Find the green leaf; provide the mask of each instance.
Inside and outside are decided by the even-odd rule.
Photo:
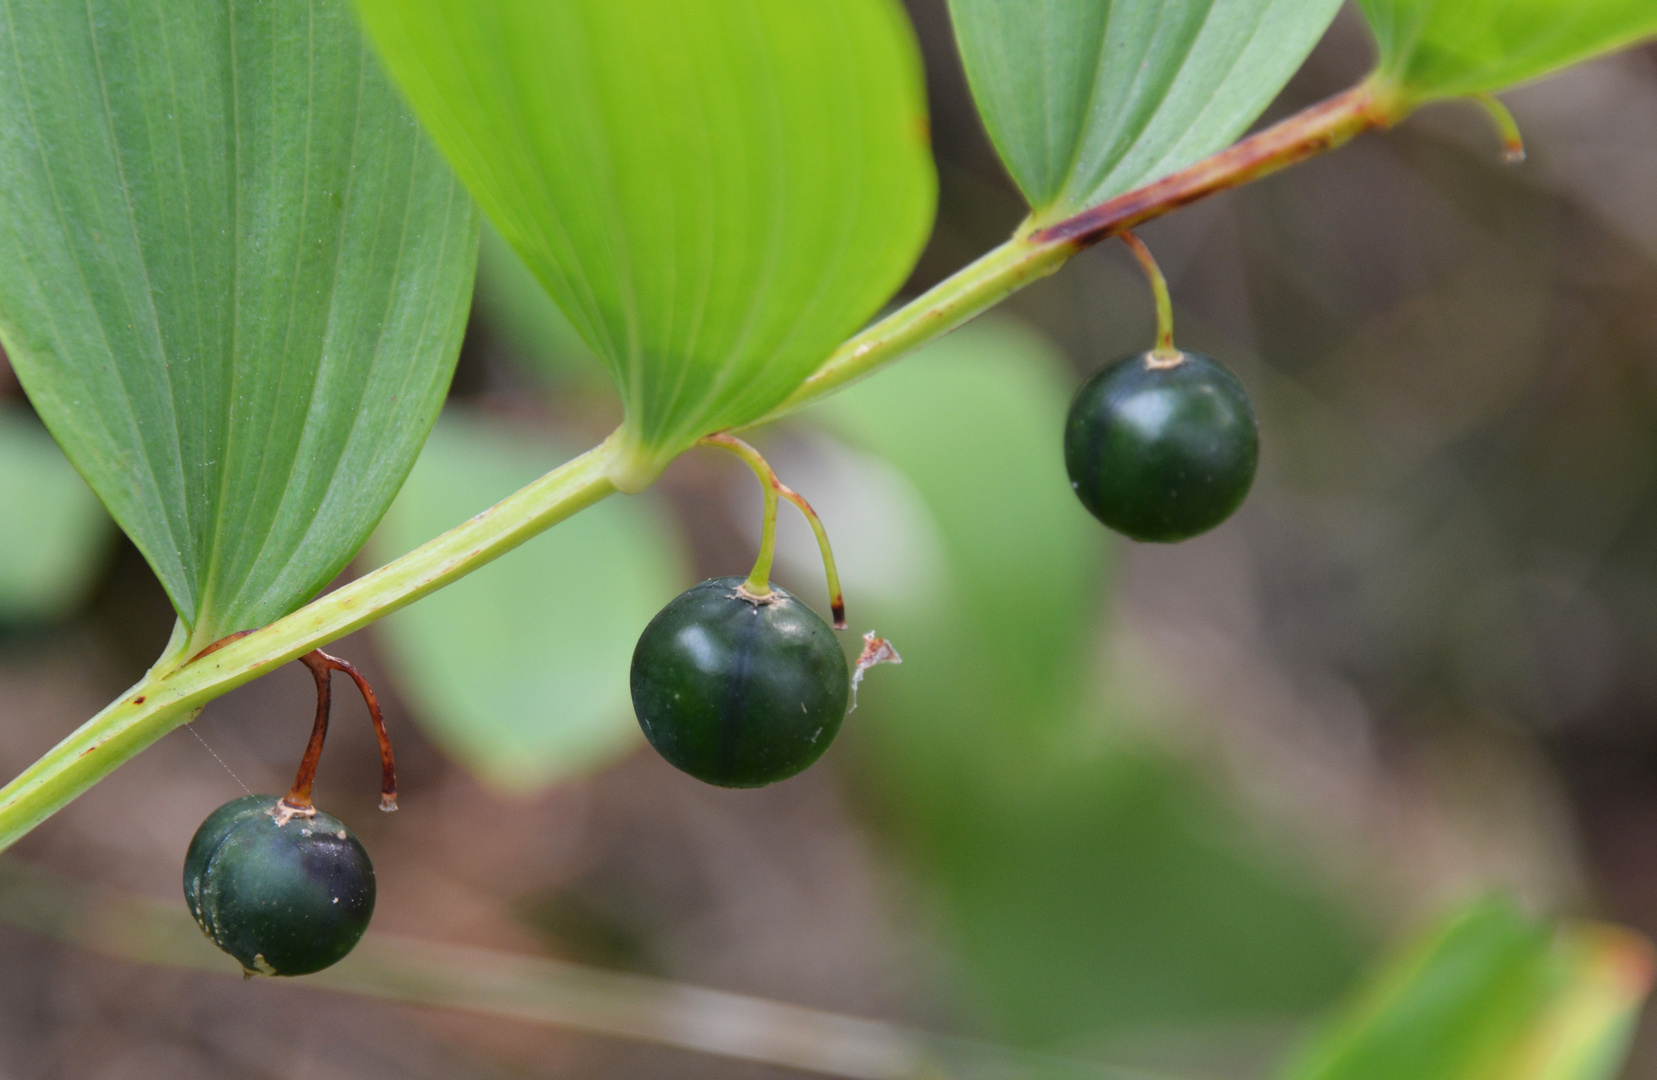
[[[1493,898],[1470,903],[1388,963],[1345,1014],[1333,1021],[1281,1075],[1293,1080],[1609,1080],[1621,1065],[1638,1011],[1651,985],[1650,946],[1633,934],[1607,927],[1579,926],[1554,927],[1522,916],[1508,900]]]
[[[1648,0],[1360,0],[1380,51],[1379,74],[1397,84],[1412,102],[1499,90],[1600,54],[1620,49],[1657,33],[1657,7]]]
[[[84,593],[101,556],[106,553],[110,524],[97,500],[48,435],[24,410],[0,406],[0,625],[61,617]]]
[[[396,492],[441,404],[463,328],[475,259],[475,214],[464,192],[376,68],[345,0],[221,3],[13,0],[0,34],[0,338],[35,406],[72,461],[150,562],[197,642],[271,621],[315,593],[349,561]]]
[[[664,516],[643,497],[606,500],[509,554],[377,624],[376,634],[418,721],[430,736],[481,779],[501,789],[525,793],[609,763],[634,746],[640,734],[628,698],[628,665],[637,637],[651,617],[681,586],[685,559]],[[384,560],[395,557],[541,476],[563,457],[544,441],[480,417],[460,418],[451,412],[437,425],[415,469],[377,532],[372,548]]]
[[[413,104],[485,210],[609,368],[624,398],[629,453],[615,468],[617,485],[635,490],[700,435],[753,420],[785,397],[901,284],[925,239],[935,199],[917,50],[901,10],[893,0],[567,0],[359,0],[365,22]]]
[[[1339,7],[1339,0],[949,0],[956,33],[974,97],[1001,158],[1030,203],[1037,221],[1046,224],[1181,169],[1227,146],[1260,115],[1323,34]]]

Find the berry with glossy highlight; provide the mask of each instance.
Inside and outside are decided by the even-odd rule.
[[[632,661],[630,683],[635,712],[648,741],[671,764],[704,782],[727,787],[757,787],[795,775],[818,759],[836,735],[848,707],[849,673],[846,658],[831,628],[808,606],[774,585],[769,596],[755,599],[744,590],[742,577],[707,580],[676,597],[652,620],[639,639]]]
[[[232,801],[212,813],[197,830],[186,855],[183,880],[187,906],[205,934],[251,973],[289,976],[313,973],[334,964],[350,952],[365,932],[374,910],[376,889],[373,869],[363,845],[338,819],[318,811],[313,817],[293,816],[282,823],[276,796],[252,795]]]
[[[1231,372],[1209,356],[1188,351],[1171,361],[1147,352],[1123,358],[1090,377],[1075,393],[1064,432],[1064,456],[1071,483],[1082,503],[1104,524],[1138,541],[1175,542],[1206,532],[1228,518],[1245,499],[1254,478],[1258,452],[1257,420],[1245,389]]]

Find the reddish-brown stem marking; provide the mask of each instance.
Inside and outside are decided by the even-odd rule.
[[[1236,187],[1342,144],[1364,131],[1390,126],[1398,118],[1368,81],[1310,107],[1204,160],[1150,184],[1097,205],[1033,233],[1031,239],[1039,243],[1070,243],[1083,248],[1220,191]]]
[[[255,630],[250,629],[235,632],[215,641],[190,658],[189,663],[211,654],[234,642],[255,632]]]
[[[1406,117],[1415,105],[1384,79],[1372,76],[1360,85],[1313,106],[1198,163],[1061,220],[1032,219],[1015,237],[840,345],[809,378],[779,405],[744,428],[777,418],[877,370],[907,352],[939,338],[1025,286],[1054,272],[1079,250],[1214,193],[1242,185],[1344,143],[1364,131],[1391,126]]]

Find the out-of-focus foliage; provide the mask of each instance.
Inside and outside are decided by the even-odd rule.
[[[469,200],[368,54],[347,0],[294,4],[134,4],[98,0],[72,9],[48,1],[12,4],[0,36],[0,337],[37,411],[159,576],[178,612],[202,642],[282,616],[336,575],[366,538],[403,479],[444,397],[466,315],[474,264],[475,216]]]
[[[1021,734],[1041,731],[1040,716],[1072,695],[1079,660],[1091,652],[1091,629],[1097,622],[1103,534],[1077,505],[1056,453],[1069,391],[1057,355],[1038,335],[1012,321],[985,321],[956,334],[858,389],[824,402],[811,414],[838,434],[896,466],[921,495],[946,546],[934,556],[949,587],[933,601],[965,645],[982,650],[987,670],[958,655],[936,668],[955,670],[976,685],[960,688],[971,695],[991,695],[1000,708],[990,709]]]
[[[1266,424],[1283,492],[1274,512],[1292,531],[1264,544],[1262,575],[1273,591],[1294,597],[1264,629],[1271,650],[1297,671],[1338,673],[1370,706],[1376,737],[1414,729],[1481,737],[1511,724],[1571,743],[1638,727],[1652,697],[1654,542],[1651,364],[1657,339],[1638,309],[1653,282],[1649,263],[1570,199],[1540,187],[1536,173],[1503,168],[1480,147],[1462,148],[1405,127],[1407,165],[1382,144],[1357,148],[1341,183],[1349,199],[1379,208],[1386,230],[1339,224],[1346,210],[1315,195],[1316,182],[1294,171],[1239,198],[1234,216],[1251,303],[1248,333],[1285,391],[1267,403]],[[1590,282],[1617,282],[1599,294]]]
[[[41,426],[22,409],[0,405],[0,626],[62,617],[85,592],[109,540],[109,521],[95,497]]]
[[[950,0],[957,38],[979,110],[1006,166],[1032,206],[1036,221],[1049,222],[1187,166],[1229,144],[1259,116],[1312,49],[1340,7],[1336,0]]]
[[[610,369],[624,398],[636,467],[650,472],[702,434],[753,419],[781,400],[903,281],[929,231],[935,197],[919,65],[910,29],[894,0],[764,0],[747,4],[712,4],[682,0],[595,0],[550,5],[533,0],[360,0],[365,21],[413,104],[492,219]]]
[[[1378,71],[1415,101],[1503,89],[1603,53],[1614,51],[1657,33],[1657,7],[1648,0],[1361,0],[1361,5],[1374,32],[1380,52]]]
[[[1651,947],[1629,932],[1576,925],[1557,928],[1524,917],[1505,899],[1489,899],[1466,906],[1392,960],[1345,1013],[1331,1024],[1282,1075],[1283,1080],[1609,1080],[1621,1065],[1638,1011],[1651,984]]]
[[[588,382],[593,375],[603,382],[603,367],[565,315],[521,258],[487,221],[480,232],[478,275],[474,295],[474,311],[493,332],[503,337],[514,359],[525,365],[539,380],[556,388]]]
[[[682,560],[673,529],[647,497],[603,502],[432,596],[383,620],[375,629],[418,721],[437,742],[482,779],[501,789],[524,793],[610,763],[635,744],[639,735],[627,695],[627,667],[633,643],[646,623],[682,584]],[[555,465],[560,456],[546,441],[479,417],[449,414],[440,422],[372,544],[377,557],[388,561],[525,485]]]
[[[830,476],[802,476],[841,551],[853,626],[874,626],[903,652],[904,666],[872,673],[847,728],[878,783],[880,817],[903,837],[935,891],[970,993],[998,1031],[1034,1044],[1083,1039],[1140,1025],[1179,1026],[1233,1018],[1296,1014],[1325,1002],[1355,963],[1354,937],[1334,905],[1303,876],[1266,858],[1220,799],[1184,765],[1120,734],[1098,684],[1102,534],[1069,492],[1057,444],[1068,391],[1051,346],[1013,322],[978,323],[807,414],[866,454],[838,495]],[[881,565],[883,535],[918,531],[918,551],[890,553],[920,580],[901,581],[902,569]]]

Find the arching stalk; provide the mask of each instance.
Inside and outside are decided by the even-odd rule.
[[[1472,100],[1483,108],[1494,124],[1503,142],[1504,160],[1510,164],[1522,163],[1526,158],[1526,151],[1522,135],[1516,120],[1509,109],[1492,93],[1479,93],[1472,96]]]
[[[744,587],[756,596],[769,595],[769,574],[774,554],[775,522],[778,496],[789,501],[801,511],[811,526],[822,556],[835,630],[847,629],[843,595],[832,551],[820,517],[803,497],[780,481],[765,458],[747,442],[727,433],[719,433],[700,440],[699,445],[717,446],[734,453],[746,463],[760,481],[766,499],[760,552],[753,571]],[[761,588],[756,588],[756,577]]]
[[[1172,308],[1171,299],[1166,280],[1153,255],[1142,241],[1132,231],[1124,231],[1119,236],[1129,248],[1145,272],[1154,297],[1157,323],[1156,344],[1151,353],[1152,357],[1161,362],[1160,366],[1172,366],[1181,362],[1183,356],[1174,344]]]

